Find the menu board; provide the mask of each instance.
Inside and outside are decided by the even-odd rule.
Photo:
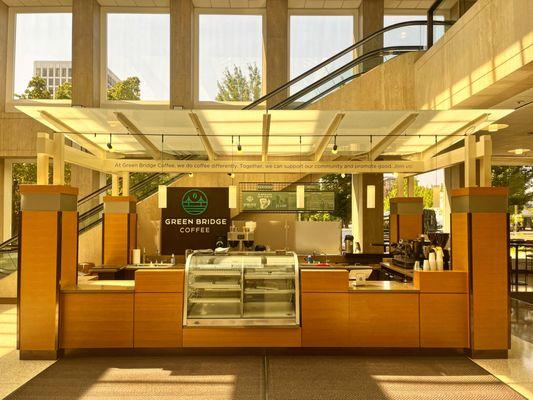
[[[296,192],[283,191],[277,192],[267,191],[269,192],[253,191],[243,191],[241,194],[241,211],[266,212],[286,212],[307,211],[311,212],[326,211],[334,211],[335,207],[335,192],[318,191],[314,192],[309,191],[305,192],[305,209],[298,209],[296,206]]]

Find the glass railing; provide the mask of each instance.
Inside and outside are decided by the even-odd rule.
[[[0,279],[1,279],[8,275],[17,270],[18,266],[18,248],[7,248],[0,251]]]
[[[274,105],[266,106],[270,109],[298,109],[310,104],[328,94],[378,65],[400,54],[415,51],[421,51],[426,49],[428,40],[427,29],[428,22],[424,20],[415,20],[413,21],[406,21],[390,25],[364,38],[296,77],[245,107],[244,109],[253,109],[265,103],[276,101]],[[452,25],[450,21],[434,19],[432,23],[433,28],[440,27],[443,33],[443,28]]]

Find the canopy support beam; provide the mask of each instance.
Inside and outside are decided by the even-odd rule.
[[[330,124],[324,136],[318,146],[314,156],[314,161],[320,161],[322,157],[324,152],[328,145],[332,136],[334,135],[338,128],[341,122],[345,115],[344,113],[337,113]]]
[[[137,126],[126,117],[123,113],[119,112],[114,112],[115,116],[121,124],[137,141],[152,158],[157,159],[172,159],[177,158],[172,155],[167,153],[164,153],[155,146],[140,130]]]
[[[216,154],[212,147],[212,146],[207,136],[199,118],[197,114],[192,111],[189,116],[205,149],[207,153],[209,160],[216,160]]]
[[[417,113],[410,113],[391,130],[387,136],[386,136],[373,147],[368,153],[368,158],[373,161],[377,159],[398,137],[401,133],[408,129],[414,122],[417,118],[419,114]]]

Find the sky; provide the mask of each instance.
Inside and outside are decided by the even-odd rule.
[[[137,75],[141,81],[141,100],[169,100],[170,43],[169,42],[169,14],[108,14],[108,67],[121,79]],[[234,64],[246,70],[247,65],[256,63],[262,69],[263,44],[262,39],[262,17],[258,15],[205,14],[199,16],[199,100],[214,100],[217,92],[217,81],[221,80],[226,67],[232,68]],[[71,13],[46,13],[34,14],[17,14],[15,72],[15,93],[22,93],[33,74],[33,60],[71,60],[71,34],[72,28]],[[354,22],[352,16],[302,16],[292,15],[290,21],[290,34],[292,39],[290,46],[290,76],[294,77],[353,43]],[[418,44],[426,39],[422,28],[405,28],[402,33],[386,34],[385,45],[396,44]],[[425,17],[386,16],[384,23],[388,25],[405,20]],[[328,72],[342,64],[338,62],[328,66]],[[316,73],[310,80],[325,75],[324,70]],[[291,89],[293,92],[305,82]]]

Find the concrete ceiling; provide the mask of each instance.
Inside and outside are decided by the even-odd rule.
[[[288,0],[289,8],[324,9],[352,9],[357,8],[361,5],[361,0]],[[204,8],[264,8],[267,0],[193,0],[195,7]],[[98,0],[102,6],[147,7],[169,7],[169,0]],[[434,0],[384,0],[386,9],[414,9],[427,10]],[[36,6],[72,6],[72,0],[1,0],[6,4],[13,7]]]

